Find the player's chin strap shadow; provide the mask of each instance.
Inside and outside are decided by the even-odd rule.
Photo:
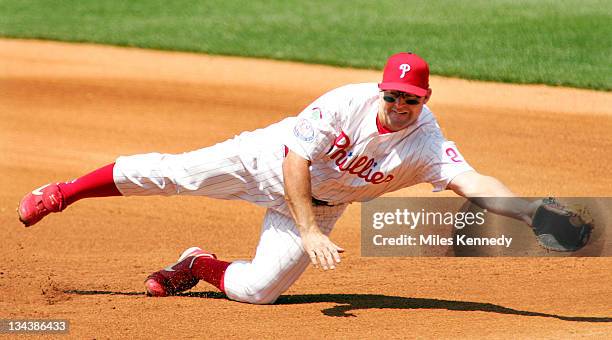
[[[274,304],[279,305],[306,304],[325,302],[338,304],[336,306],[321,310],[324,315],[335,317],[357,317],[351,311],[366,309],[444,309],[454,311],[477,311],[513,315],[543,317],[553,318],[565,321],[584,322],[612,322],[612,317],[591,317],[567,316],[518,310],[489,303],[435,299],[421,298],[414,298],[373,294],[306,294],[302,295],[282,295]],[[145,293],[137,292],[128,292],[72,290],[65,290],[65,294],[88,295],[145,295]],[[217,292],[189,292],[177,294],[180,296],[213,299],[226,299],[225,294]]]

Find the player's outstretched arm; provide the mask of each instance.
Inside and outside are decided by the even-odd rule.
[[[467,198],[482,208],[497,214],[513,218],[524,221],[528,225],[532,225],[532,217],[540,202],[530,202],[523,199],[519,198],[499,180],[493,177],[483,175],[475,171],[469,171],[456,176],[449,184],[447,189],[453,190],[456,194]]]
[[[312,206],[311,180],[309,168],[309,161],[305,159],[290,150],[283,163],[283,170],[285,197],[301,237],[304,250],[310,258],[313,265],[320,264],[324,270],[331,269],[335,269],[335,264],[340,262],[340,258],[339,254],[345,250],[336,245],[325,235],[320,230],[316,221]]]

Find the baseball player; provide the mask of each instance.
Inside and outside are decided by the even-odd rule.
[[[267,208],[255,257],[250,261],[224,262],[208,251],[197,247],[186,249],[175,263],[150,275],[145,282],[146,292],[153,297],[171,295],[193,288],[200,279],[212,284],[233,300],[258,304],[272,303],[297,280],[310,263],[325,270],[335,268],[344,249],[332,242],[328,236],[334,225],[349,203],[370,200],[388,192],[426,182],[432,184],[434,191],[451,190],[464,197],[514,197],[513,193],[497,179],[479,174],[465,161],[454,142],[445,139],[432,112],[426,105],[432,94],[429,84],[429,66],[420,56],[410,53],[398,53],[389,58],[383,72],[382,82],[345,85],[326,93],[309,105],[296,117],[290,117],[262,129],[243,133],[230,140],[198,150],[181,154],[151,153],[117,158],[116,162],[69,182],[49,184],[31,192],[22,199],[18,209],[19,219],[27,226],[33,225],[52,212],[60,212],[79,199],[91,197],[153,195],[199,195],[223,199],[242,199]],[[501,206],[493,200],[478,199],[478,204],[490,211],[518,219],[530,224],[534,208],[526,201],[515,199],[513,204]]]

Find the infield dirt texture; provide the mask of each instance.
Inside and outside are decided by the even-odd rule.
[[[347,82],[379,81],[380,72],[271,61],[49,42],[0,40],[0,225],[0,318],[62,318],[71,320],[70,338],[218,338],[222,337],[279,338],[457,338],[608,338],[612,336],[612,258],[361,258],[359,252],[359,204],[352,205],[333,231],[332,239],[347,250],[337,271],[324,273],[311,269],[273,306],[257,306],[228,301],[203,282],[185,296],[147,299],[143,292],[144,277],[174,260],[187,246],[200,245],[231,261],[253,256],[264,210],[246,203],[194,197],[86,199],[26,230],[18,221],[15,208],[24,193],[47,182],[71,179],[115,160],[116,156],[154,151],[181,152],[204,147],[295,114],[323,92]],[[498,177],[521,196],[610,196],[612,189],[612,93],[585,90],[497,84],[433,77],[431,106],[448,138],[456,141],[463,154],[478,171]],[[426,185],[402,191],[399,195],[433,196]]]

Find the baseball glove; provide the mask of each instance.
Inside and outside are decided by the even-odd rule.
[[[577,205],[573,206],[564,206],[555,199],[551,197],[542,200],[533,217],[532,222],[533,230],[540,245],[548,250],[567,252],[576,251],[585,246],[588,242],[593,229],[593,220],[589,212],[586,207]]]

